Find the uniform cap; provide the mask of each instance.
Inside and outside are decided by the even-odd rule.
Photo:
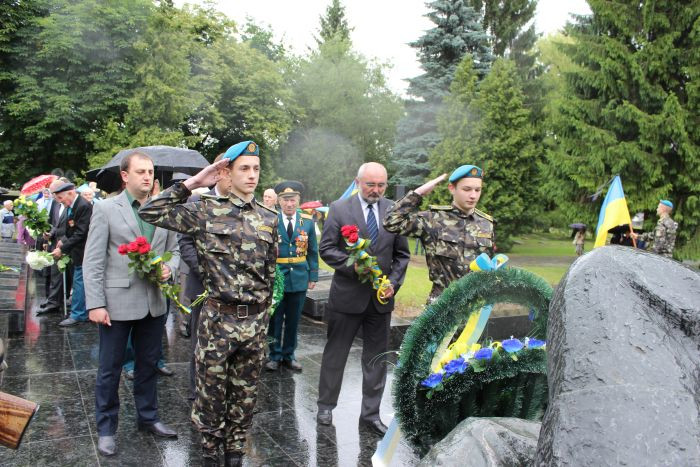
[[[257,144],[252,141],[243,141],[232,146],[225,152],[222,158],[228,159],[232,162],[238,157],[242,155],[246,155],[259,156],[259,148]]]
[[[669,207],[669,208],[673,209],[674,206],[672,202],[668,200],[660,200],[660,204],[662,204]]]
[[[295,181],[284,181],[277,184],[274,188],[274,190],[279,197],[282,197],[290,195],[301,195],[304,190],[304,186],[301,182]]]
[[[453,171],[449,178],[449,183],[454,183],[459,180],[466,177],[469,178],[482,178],[482,169],[473,165],[462,165]]]

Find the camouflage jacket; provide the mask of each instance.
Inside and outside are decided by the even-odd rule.
[[[678,225],[674,220],[667,216],[665,217],[660,217],[653,233],[647,233],[640,236],[640,239],[645,240],[649,240],[653,239],[653,246],[652,251],[660,255],[671,258],[674,249]]]
[[[277,213],[254,200],[248,203],[233,195],[229,197],[218,197],[214,195],[204,195],[196,202],[185,202],[192,192],[181,183],[177,183],[146,203],[138,212],[141,217],[151,224],[192,236],[194,240],[205,287],[211,297],[227,303],[241,303],[246,304],[263,303],[271,299],[277,254],[278,230],[277,226],[278,218]]]
[[[484,252],[493,255],[494,235],[493,218],[477,209],[471,214],[466,214],[454,206],[430,206],[428,211],[418,211],[423,197],[412,191],[387,211],[383,225],[387,231],[402,235],[420,238],[425,248],[430,280],[435,284],[430,296],[441,293],[451,282],[464,276],[469,272],[469,265],[474,258]]]

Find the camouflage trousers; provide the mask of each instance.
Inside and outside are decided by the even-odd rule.
[[[242,452],[245,447],[247,431],[251,425],[257,394],[257,385],[263,363],[269,314],[265,312],[239,319],[231,315],[221,314],[206,303],[201,310],[195,354],[196,371],[195,375],[196,393],[191,416],[193,422],[201,434],[203,451],[207,455],[215,456],[222,444],[226,452]]]

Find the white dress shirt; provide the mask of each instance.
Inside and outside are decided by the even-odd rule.
[[[367,223],[367,219],[369,210],[368,208],[369,204],[361,197],[358,192],[358,197],[360,201],[365,221]],[[377,226],[378,232],[380,227],[379,220],[378,203],[373,203],[372,208]]]

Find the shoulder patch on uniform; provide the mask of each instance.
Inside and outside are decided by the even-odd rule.
[[[450,205],[429,205],[429,209],[439,211],[450,210],[454,208]]]
[[[260,207],[277,215],[278,212],[275,209],[267,207],[267,206],[261,203],[256,200],[256,204]]]
[[[477,209],[474,209],[474,213],[492,222],[494,221],[493,217],[488,214],[484,213],[484,212]]]
[[[228,198],[225,196],[221,196],[214,194],[212,194],[204,193],[200,195],[200,199],[208,198],[211,199],[217,199]]]
[[[302,213],[300,215],[301,218],[312,220],[314,218],[310,214]]]

